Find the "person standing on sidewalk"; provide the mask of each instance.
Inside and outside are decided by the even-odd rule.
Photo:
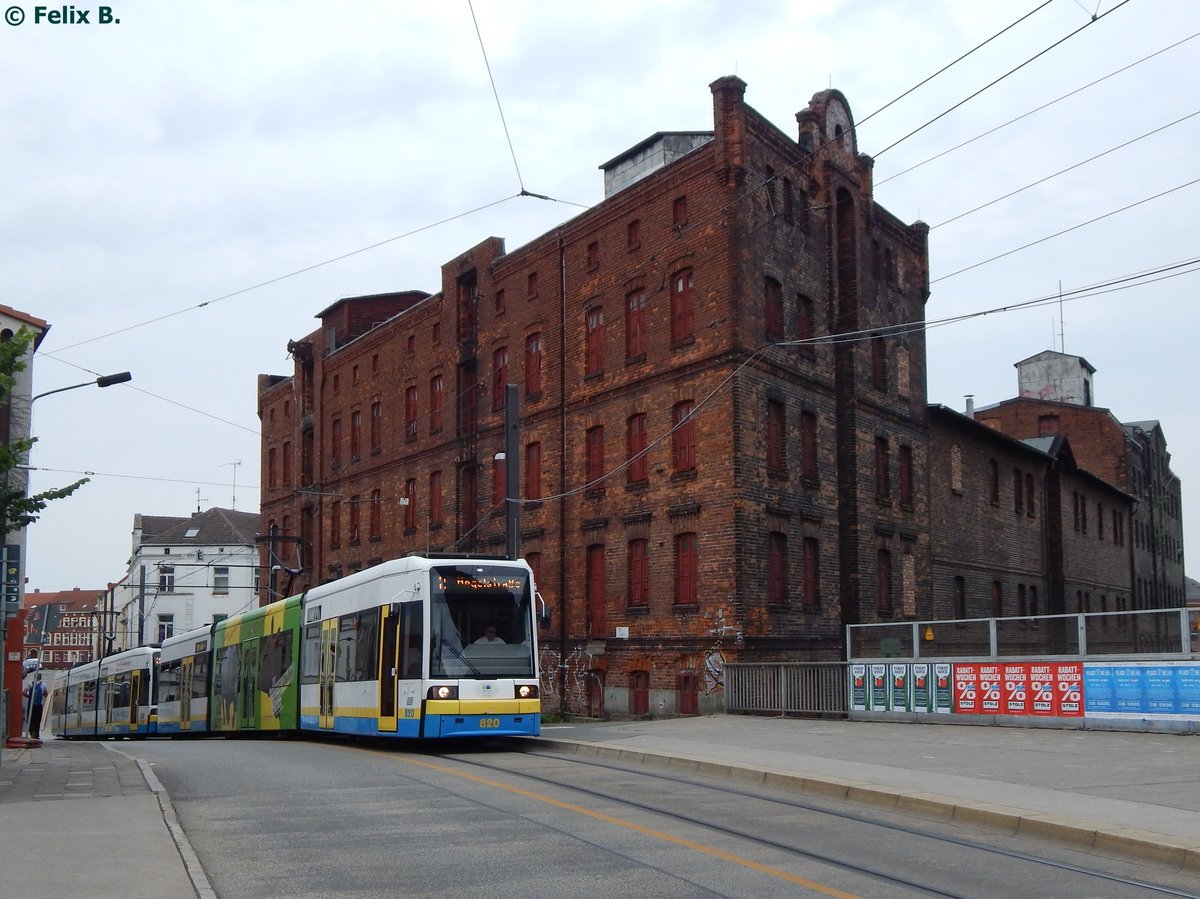
[[[46,691],[46,687],[42,681],[42,675],[38,672],[33,683],[27,687],[25,692],[29,702],[29,723],[28,732],[31,739],[40,740],[40,726],[43,714]]]

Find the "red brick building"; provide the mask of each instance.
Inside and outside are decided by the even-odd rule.
[[[1080,467],[1071,443],[1061,435],[1018,440],[943,406],[930,407],[930,486],[934,618],[959,619],[1130,610],[1132,593],[1129,540],[1134,497]]]
[[[1094,405],[1093,368],[1084,358],[1048,350],[1018,363],[1020,396],[976,410],[978,421],[1018,439],[1040,436],[1067,435],[1080,466],[1136,498],[1129,525],[1128,558],[1133,588],[1133,609],[1176,608],[1186,604],[1184,565],[1181,483],[1170,467],[1171,458],[1163,429],[1158,421],[1120,422],[1109,409]],[[1104,527],[1111,527],[1112,509],[1091,508],[1094,520],[1105,515]]]
[[[511,253],[491,237],[442,266],[440,289],[342,299],[319,314],[321,328],[289,345],[296,367],[290,376],[260,376],[263,523],[274,595],[285,594],[413,550],[505,551],[504,395],[510,381],[520,388],[520,546],[554,615],[553,627],[543,635],[547,706],[579,713],[690,713],[720,705],[706,696],[720,674],[721,659],[841,658],[844,624],[930,613],[928,514],[925,346],[922,323],[927,292],[927,226],[903,224],[874,202],[871,158],[858,153],[850,106],[837,90],[818,93],[787,135],[744,103],[745,82],[730,76],[713,82],[714,131],[655,135],[604,165],[607,196],[599,205]]]
[[[105,594],[103,589],[82,590],[75,588],[69,591],[26,593],[24,605],[26,609],[23,658],[40,658],[43,669],[67,669],[76,664],[93,660],[98,636],[98,610],[102,609],[101,598]]]

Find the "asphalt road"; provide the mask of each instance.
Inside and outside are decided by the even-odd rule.
[[[446,747],[437,754],[349,744],[278,740],[127,743],[125,750],[148,761],[171,797],[180,822],[215,891],[224,899],[321,896],[538,897],[846,896],[1152,896],[1121,881],[1023,859],[1011,853],[1047,854],[1046,846],[857,808],[824,808],[803,797],[750,791],[729,783],[699,782],[657,769],[598,763],[547,754],[519,754],[500,747]],[[1101,863],[1109,876],[1142,879],[1171,875],[1051,849],[1055,861],[1090,869]],[[976,838],[1010,854],[1004,855],[963,844]]]

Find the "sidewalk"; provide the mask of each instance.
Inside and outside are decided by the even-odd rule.
[[[169,800],[151,771],[109,743],[79,743],[48,739],[40,747],[0,750],[0,856],[5,896],[80,896],[143,899],[196,896],[202,899],[215,896],[179,827]]]
[[[981,827],[996,828],[1107,855],[1119,855],[1200,874],[1200,740],[1197,736],[981,726],[862,722],[722,715],[697,718],[543,726],[540,742],[567,751],[658,762],[703,775],[783,787]]]

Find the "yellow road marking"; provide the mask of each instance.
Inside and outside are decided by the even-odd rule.
[[[856,894],[848,893],[755,861],[747,858],[600,812],[487,778],[417,759],[396,756],[392,754],[378,753],[394,759],[496,788],[559,808],[575,812],[612,825],[624,828],[754,870],[760,873],[840,899],[862,899]]]

